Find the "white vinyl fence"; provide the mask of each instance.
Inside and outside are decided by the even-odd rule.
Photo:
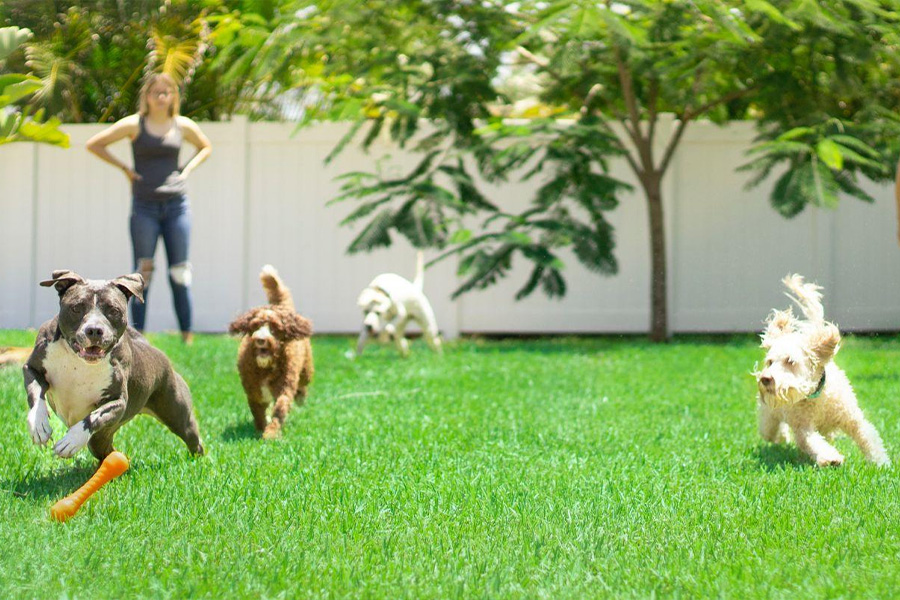
[[[670,322],[673,332],[756,331],[771,308],[787,306],[779,279],[796,271],[825,286],[826,316],[848,330],[900,330],[900,252],[892,190],[888,185],[866,187],[878,199],[874,206],[846,197],[837,211],[808,210],[793,220],[784,220],[767,204],[771,180],[752,192],[742,189],[748,175],[736,172],[754,135],[751,124],[737,123],[721,128],[704,122],[690,125],[665,183],[670,293]],[[214,144],[213,156],[192,175],[189,184],[193,215],[192,261],[194,268],[195,328],[199,331],[225,331],[230,320],[243,309],[264,302],[257,274],[266,262],[276,266],[293,291],[299,310],[312,319],[319,333],[356,332],[361,318],[354,302],[360,290],[379,272],[392,271],[412,277],[416,254],[401,237],[391,249],[349,257],[345,250],[357,231],[338,226],[352,204],[325,205],[340,189],[335,177],[347,171],[372,169],[378,156],[392,154],[382,167],[396,175],[407,170],[417,159],[385,144],[366,154],[351,145],[328,167],[322,161],[346,130],[344,125],[324,124],[295,133],[293,124],[235,121],[200,124]],[[18,143],[0,147],[0,328],[36,327],[55,313],[57,294],[36,284],[55,269],[68,268],[90,278],[108,278],[133,271],[128,229],[129,195],[126,177],[84,150],[84,142],[101,127],[96,125],[70,125],[71,149]],[[512,298],[529,274],[524,265],[495,288],[449,300],[457,281],[452,259],[427,271],[426,289],[446,336],[469,332],[497,333],[644,332],[649,324],[649,247],[644,199],[635,191],[612,213],[620,272],[614,277],[597,276],[567,259],[568,294],[564,300],[549,300],[539,294],[518,303]],[[148,317],[148,330],[176,328],[160,241]],[[494,202],[519,207],[536,185],[516,183],[486,188]],[[119,157],[130,160],[130,146],[125,142],[110,147]],[[633,182],[623,162],[616,167],[615,175]]]

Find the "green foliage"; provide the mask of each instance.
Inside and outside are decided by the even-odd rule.
[[[863,141],[883,136],[886,130],[893,129],[896,135],[900,135],[900,128],[895,120],[885,119],[877,126],[873,120],[860,124],[830,118],[826,123],[813,126],[795,127],[768,141],[760,141],[750,152],[756,158],[739,168],[745,171],[756,171],[755,175],[746,186],[751,189],[764,181],[778,168],[786,169],[777,179],[770,196],[773,207],[786,218],[796,216],[809,204],[822,207],[833,208],[837,205],[840,192],[868,202],[875,201],[858,183],[861,176],[873,181],[885,181],[893,176],[893,161],[881,151]]]
[[[43,110],[34,111],[29,107],[17,108],[15,104],[37,93],[42,89],[40,79],[32,74],[0,72],[0,145],[8,143],[28,141],[68,147],[69,137],[58,129],[60,121],[54,118],[44,121]],[[5,61],[19,46],[27,41],[32,35],[29,30],[15,27],[0,27],[0,68]]]
[[[783,216],[795,216],[808,205],[835,207],[842,193],[872,201],[860,184],[861,177],[882,181],[892,176],[899,135],[897,113],[900,103],[900,3],[895,0],[837,0],[825,3],[788,0],[733,2],[702,0],[595,2],[568,0],[508,4],[407,1],[366,3],[338,0],[317,7],[285,38],[281,57],[291,51],[298,64],[296,84],[319,89],[320,101],[308,111],[308,119],[352,119],[356,124],[333,154],[355,139],[365,148],[386,132],[393,141],[438,162],[400,183],[379,177],[349,179],[341,197],[362,202],[347,224],[376,215],[377,227],[363,229],[350,250],[369,250],[391,243],[390,231],[397,231],[418,246],[429,243],[446,250],[442,257],[458,254],[464,282],[457,293],[485,287],[508,275],[515,257],[531,263],[531,275],[518,294],[522,298],[540,287],[552,296],[564,292],[558,250],[572,248],[578,260],[600,273],[615,274],[614,235],[604,213],[615,208],[625,187],[609,176],[609,160],[624,156],[650,202],[661,204],[661,181],[689,123],[701,117],[719,122],[750,117],[760,123],[760,144],[745,169],[754,173],[749,185],[757,185],[777,172],[770,201]],[[490,182],[533,181],[535,193],[524,208],[498,206],[475,189],[476,174]],[[434,219],[436,235],[412,235],[422,225],[398,217],[409,202],[428,207],[415,214]],[[458,186],[444,188],[454,196],[415,193],[415,180],[438,186],[434,174],[449,175]],[[661,208],[651,224],[652,247],[665,247]],[[653,271],[653,299],[665,298],[665,272]],[[675,114],[673,127],[657,128],[662,113]],[[663,318],[653,318],[654,337],[665,336]],[[524,109],[510,98],[529,101]],[[523,122],[502,119],[527,115]],[[660,129],[671,137],[658,140]]]
[[[478,144],[479,173],[493,180],[504,180],[527,165],[526,180],[552,174],[539,188],[532,203],[516,212],[504,211],[486,199],[476,188],[470,168],[452,143],[443,142],[443,148],[429,150],[418,165],[405,177],[389,179],[372,173],[350,173],[343,176],[342,194],[336,201],[354,199],[361,202],[345,219],[343,224],[352,224],[380,210],[350,244],[349,252],[368,251],[391,244],[390,230],[394,229],[417,248],[452,246],[451,250],[438,258],[461,254],[459,272],[465,279],[453,296],[489,286],[507,275],[515,255],[532,264],[532,274],[516,296],[521,299],[539,288],[551,297],[565,295],[564,265],[554,250],[572,246],[578,259],[593,270],[607,275],[616,273],[613,230],[603,214],[617,206],[617,194],[629,186],[596,169],[607,166],[607,157],[616,153],[615,139],[593,117],[574,123],[561,123],[550,118],[513,126],[497,119],[478,131],[472,142]],[[463,224],[463,218],[483,212],[482,233],[474,237]],[[548,146],[535,146],[528,141],[536,136],[554,139]],[[434,140],[427,136],[417,147],[430,147]]]
[[[290,87],[284,70],[279,72],[266,63],[253,70],[255,57],[246,51],[248,38],[261,45],[274,28],[286,22],[281,10],[292,2],[244,2],[236,0],[186,0],[118,3],[84,0],[72,3],[10,0],[0,4],[0,24],[26,25],[35,32],[34,40],[10,58],[10,66],[19,70],[30,68],[41,81],[41,88],[30,100],[30,105],[68,122],[113,121],[137,111],[137,97],[144,74],[154,71],[169,72],[182,86],[182,113],[197,119],[215,120],[240,112],[259,118],[278,116],[277,94]]]
[[[754,113],[760,118],[761,136],[750,155],[759,155],[741,169],[756,172],[747,186],[759,185],[779,165],[790,170],[779,176],[770,196],[773,205],[783,216],[795,216],[808,205],[835,207],[840,192],[870,202],[874,200],[858,185],[861,177],[880,183],[892,180],[900,143],[900,125],[896,116],[900,106],[900,60],[895,49],[900,41],[900,3],[893,1],[856,2],[848,1],[823,2],[779,2],[790,24],[760,21],[768,32],[755,58],[747,65],[758,73],[759,89],[754,95]]]

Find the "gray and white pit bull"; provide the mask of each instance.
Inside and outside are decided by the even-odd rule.
[[[159,350],[151,346],[141,334],[127,324],[127,301],[133,296],[143,302],[143,278],[137,273],[110,280],[87,280],[69,270],[53,271],[51,280],[41,281],[40,286],[54,286],[60,297],[60,313],[40,328],[33,352],[23,368],[25,386],[29,405],[28,428],[34,444],[45,445],[51,437],[47,401],[68,428],[67,434],[53,446],[55,453],[64,458],[71,457],[86,445],[97,459],[101,460],[113,451],[112,437],[122,425],[140,413],[153,415],[184,441],[191,452],[202,456],[204,452],[192,406],[191,394],[183,378],[174,371],[168,358]]]

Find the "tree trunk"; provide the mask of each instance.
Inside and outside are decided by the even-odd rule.
[[[662,342],[667,340],[669,335],[668,326],[667,295],[667,266],[664,223],[661,186],[661,176],[654,174],[650,174],[642,182],[647,198],[648,204],[651,256],[651,317],[650,340],[656,342]]]

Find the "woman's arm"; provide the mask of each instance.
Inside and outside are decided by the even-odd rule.
[[[108,163],[122,170],[132,180],[141,178],[133,170],[109,152],[106,146],[125,138],[132,138],[137,134],[138,126],[138,115],[132,115],[122,119],[100,132],[91,137],[86,143],[86,149]]]
[[[209,140],[194,121],[186,117],[179,117],[179,122],[183,130],[185,140],[195,146],[198,150],[196,153],[181,170],[182,175],[186,177],[198,166],[209,157],[212,152],[212,146]]]

